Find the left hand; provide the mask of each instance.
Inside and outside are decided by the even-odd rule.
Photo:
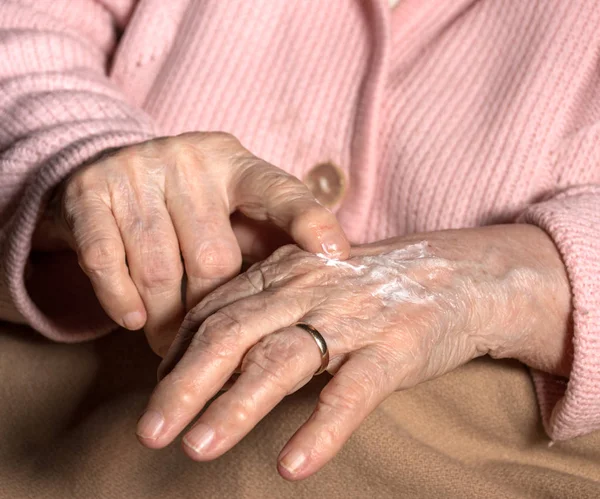
[[[319,350],[310,334],[292,325],[300,321],[313,325],[326,338],[331,357],[328,371],[335,375],[321,392],[314,414],[293,436],[280,455],[279,472],[287,479],[302,479],[314,473],[333,457],[368,414],[389,395],[445,373],[481,355],[516,358],[533,367],[562,375],[569,373],[570,357],[569,325],[570,290],[563,264],[550,238],[538,228],[526,224],[428,233],[355,248],[348,262],[331,261],[288,245],[278,250],[270,257],[212,293],[189,313],[176,340],[163,364],[163,373],[176,364],[157,387],[137,428],[141,443],[154,449],[166,446],[186,427],[238,368],[241,372],[231,389],[212,402],[183,440],[185,452],[196,461],[215,459],[239,442],[281,399],[307,383],[320,365]]]

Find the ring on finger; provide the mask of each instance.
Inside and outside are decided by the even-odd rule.
[[[299,322],[293,325],[302,329],[310,334],[314,340],[318,347],[321,355],[321,365],[318,370],[314,373],[314,377],[315,376],[322,374],[327,368],[329,364],[330,358],[328,347],[326,342],[324,338],[318,330],[311,325],[303,322]]]

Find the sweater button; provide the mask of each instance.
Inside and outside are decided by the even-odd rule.
[[[330,162],[316,164],[312,169],[308,171],[304,178],[304,182],[310,190],[319,203],[328,208],[333,208],[339,205],[343,199],[346,191],[346,181],[344,173],[339,167]]]

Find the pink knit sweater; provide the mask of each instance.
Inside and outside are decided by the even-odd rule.
[[[112,328],[70,255],[30,256],[31,236],[40,210],[54,186],[75,168],[107,148],[131,144],[159,134],[174,134],[191,130],[225,130],[237,136],[252,152],[302,178],[317,162],[330,161],[342,167],[351,187],[338,214],[352,241],[365,242],[416,231],[466,227],[520,220],[540,226],[550,234],[563,256],[573,290],[574,362],[569,382],[534,372],[545,427],[553,439],[565,439],[600,428],[600,5],[597,0],[547,0],[543,3],[517,0],[401,0],[393,10],[387,0],[137,0],[1,0],[0,13],[0,318],[25,322],[55,341],[79,341],[101,335]]]

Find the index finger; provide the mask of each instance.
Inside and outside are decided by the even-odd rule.
[[[238,366],[249,349],[263,337],[298,321],[311,305],[308,301],[311,297],[298,297],[294,309],[284,308],[279,301],[269,299],[269,295],[262,293],[245,298],[242,307],[238,301],[221,309],[204,321],[182,358],[173,369],[158,385],[152,395],[146,411],[138,423],[137,434],[143,444],[153,448],[161,448],[167,445],[184,429],[226,382]]]
[[[73,217],[70,224],[81,269],[89,278],[99,302],[110,317],[121,326],[133,330],[142,328],[146,321],[147,315],[145,307],[128,270],[124,245],[117,225],[110,209],[101,201],[93,197],[83,197],[79,200],[77,217]]]
[[[253,165],[245,168],[234,181],[234,189],[233,198],[238,209],[245,215],[256,220],[268,220],[289,234],[297,244],[305,250],[314,253],[324,253],[331,258],[346,259],[350,253],[350,244],[342,228],[334,214],[318,202],[307,187],[295,177],[261,160],[257,160]]]

